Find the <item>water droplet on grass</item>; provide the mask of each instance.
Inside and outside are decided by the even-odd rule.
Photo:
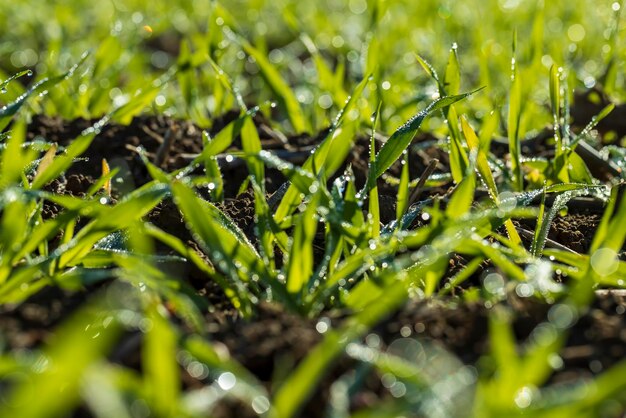
[[[389,388],[390,393],[396,398],[400,398],[406,395],[406,386],[404,383],[400,382],[396,382],[391,388]]]
[[[258,414],[263,414],[269,410],[270,406],[270,402],[267,397],[263,396],[256,396],[252,401],[251,406],[254,411]]]
[[[533,390],[529,387],[525,386],[518,391],[514,398],[515,403],[518,407],[523,409],[527,408],[531,405],[533,398]]]
[[[598,275],[603,276],[608,276],[614,273],[618,270],[619,266],[617,255],[615,251],[609,248],[601,248],[593,253],[590,259],[590,263],[592,268]]]
[[[327,332],[330,328],[330,321],[327,317],[323,317],[316,323],[315,327],[318,333],[323,334]]]
[[[558,354],[554,353],[549,356],[548,357],[548,362],[553,369],[557,370],[562,368],[564,364],[562,359]]]
[[[389,388],[393,386],[397,381],[396,376],[390,373],[385,373],[381,378],[381,383],[382,383],[384,387]]]
[[[236,378],[234,374],[230,372],[227,372],[223,373],[218,377],[217,382],[221,389],[228,391],[232,389],[236,384],[237,383]]]
[[[576,319],[576,313],[573,308],[565,304],[559,304],[554,306],[549,310],[548,315],[548,320],[556,327],[560,329],[566,329],[573,325]]]
[[[209,374],[209,370],[207,366],[197,361],[191,361],[186,369],[190,376],[196,379],[201,380],[206,378]]]

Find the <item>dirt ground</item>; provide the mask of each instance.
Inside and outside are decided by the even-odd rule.
[[[261,304],[254,320],[242,320],[217,286],[194,268],[189,268],[185,279],[215,308],[204,316],[212,341],[226,346],[233,357],[269,386],[273,378],[296,365],[323,336],[316,330],[316,322],[290,314],[271,304]],[[113,183],[119,194],[151,180],[139,155],[139,148],[152,161],[168,172],[183,167],[203,148],[201,130],[192,124],[163,117],[141,116],[128,126],[110,125],[106,127],[79,161],[63,177],[47,186],[56,192],[81,196],[101,174],[100,162],[103,157],[114,167],[119,167],[123,183]],[[480,303],[459,303],[459,298],[440,301],[411,301],[371,331],[380,337],[382,349],[407,336],[430,342],[446,349],[468,365],[475,365],[488,350],[487,332],[489,308]],[[552,382],[570,382],[600,373],[623,358],[626,352],[626,292],[619,290],[598,291],[593,307],[571,328],[565,350],[561,354],[562,364],[551,377]],[[18,306],[0,306],[0,329],[5,349],[33,348],[45,343],[57,325],[86,300],[93,289],[88,288],[75,292],[46,288]],[[550,240],[579,253],[587,252],[602,213],[602,203],[582,201],[571,205],[567,213],[556,217],[548,235]],[[236,194],[247,175],[246,166],[236,159],[231,162],[219,160],[224,179],[226,200],[221,208],[248,234],[252,234],[254,204],[250,193]],[[320,136],[285,137],[272,129],[263,116],[256,116],[255,120],[264,149],[270,150],[297,164],[302,163],[311,148],[320,140]],[[502,303],[514,313],[514,330],[520,340],[527,338],[535,326],[545,320],[549,306],[528,298],[521,299],[512,292]],[[86,120],[64,121],[56,118],[35,117],[28,129],[28,139],[40,137],[65,145],[94,122]],[[449,157],[436,146],[435,138],[420,133],[410,148],[410,178],[418,177],[434,157],[440,161],[435,172],[446,172]],[[175,205],[166,199],[148,217],[149,221],[197,248]],[[354,361],[345,356],[337,362],[303,412],[304,417],[324,416],[331,381],[354,366]],[[390,396],[373,370],[351,401],[354,410]],[[141,346],[140,334],[127,334],[110,357],[115,361],[138,369]],[[367,174],[368,138],[356,141],[348,159],[358,183],[362,185]],[[380,181],[382,221],[388,221],[395,217],[395,192],[393,186]],[[226,417],[255,416],[246,406],[230,401],[219,405],[215,416]],[[267,189],[271,194],[286,180],[278,171],[269,169],[267,173]],[[425,190],[420,198],[447,193],[450,184]],[[620,130],[624,119],[607,119],[608,127],[601,125],[600,129]],[[235,117],[235,112],[215,122],[212,131],[217,131]],[[452,259],[449,275],[466,262],[461,256]],[[484,266],[467,283],[479,283],[489,266]],[[60,209],[48,203],[45,216],[54,217]],[[190,376],[184,375],[184,385],[192,387],[201,384]],[[587,114],[582,110],[572,113],[575,119],[586,120]],[[339,323],[341,314],[328,312],[329,321]],[[527,222],[518,225],[532,231],[535,224]],[[399,164],[390,169],[391,175],[399,175]],[[89,416],[86,410],[80,409],[75,416]],[[174,138],[167,150],[164,138]],[[495,143],[493,152],[503,152]]]

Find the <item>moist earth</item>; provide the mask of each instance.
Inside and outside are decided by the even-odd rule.
[[[322,338],[315,321],[292,314],[273,304],[260,303],[253,319],[241,319],[218,285],[192,266],[184,271],[184,279],[212,307],[205,315],[206,327],[212,342],[221,346],[269,388],[274,387]],[[113,199],[149,181],[150,177],[140,154],[167,172],[185,167],[203,148],[202,129],[190,123],[161,116],[139,116],[128,126],[113,124],[106,125],[84,155],[64,175],[47,186],[48,191],[82,197],[101,174],[101,160],[105,158],[112,167],[119,167],[122,181],[114,183]],[[449,299],[410,301],[371,330],[371,335],[378,335],[378,349],[385,350],[397,341],[409,338],[441,348],[472,368],[479,361],[485,374],[490,372],[484,362],[489,349],[488,320],[491,310],[482,303],[461,302],[456,296]],[[597,292],[594,304],[571,328],[565,349],[560,353],[560,364],[551,378],[552,383],[566,383],[598,374],[623,358],[626,351],[626,292],[619,290],[602,290]],[[46,287],[19,305],[0,306],[0,344],[5,351],[37,348],[48,341],[55,328],[105,284],[70,291],[54,287]],[[587,253],[602,215],[602,203],[595,202],[590,204],[571,205],[566,213],[557,215],[549,230],[548,240],[578,253]],[[240,191],[240,186],[247,176],[246,166],[239,160],[219,159],[225,186],[225,201],[220,206],[254,242],[254,197],[250,190]],[[300,164],[324,135],[287,137],[271,128],[271,124],[260,115],[254,118],[263,147],[296,164]],[[543,322],[551,306],[529,298],[519,298],[512,291],[498,306],[511,312],[515,336],[521,341],[531,338],[534,327]],[[36,116],[28,127],[28,140],[40,138],[65,146],[96,121],[80,119],[65,122],[59,118]],[[448,173],[448,154],[437,147],[437,139],[426,134],[419,134],[410,146],[409,167],[411,178],[418,178],[433,159],[439,160],[434,173]],[[185,226],[180,213],[172,201],[166,198],[147,216],[148,220],[202,253]],[[331,383],[355,367],[355,361],[345,355],[335,363],[303,411],[301,416],[320,417],[326,413]],[[390,397],[373,370],[351,399],[351,408],[356,409]],[[350,165],[358,186],[364,185],[367,174],[369,157],[369,137],[357,139],[341,172]],[[111,356],[111,360],[140,369],[141,333],[129,333],[123,337]],[[388,222],[395,218],[395,188],[388,181],[380,180],[382,222]],[[214,416],[231,417],[256,416],[248,406],[226,399],[217,406]],[[279,171],[267,169],[268,194],[275,192],[286,180]],[[425,188],[420,199],[437,196],[446,198],[451,184]],[[213,135],[238,115],[232,111],[215,122],[209,132]],[[453,256],[450,265],[449,278],[468,261],[459,256]],[[46,218],[56,217],[61,209],[48,201],[43,211]],[[322,314],[333,324],[340,324],[343,313],[331,311]],[[184,386],[193,387],[201,384],[182,369]],[[483,273],[493,267],[485,265],[466,284],[479,283]],[[389,171],[389,177],[399,177],[401,166],[396,163]],[[533,232],[534,221],[523,221],[517,225]],[[605,129],[620,127],[623,120],[609,119],[604,123],[616,125]],[[78,408],[75,416],[90,416],[86,408]],[[574,118],[584,119],[583,105],[579,112],[573,112]],[[545,154],[548,147],[536,145],[537,152]],[[495,143],[493,150],[496,154],[504,152]],[[238,140],[232,144],[232,151],[240,148]],[[157,247],[158,251],[166,253],[169,249]]]

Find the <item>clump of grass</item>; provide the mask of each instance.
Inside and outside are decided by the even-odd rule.
[[[597,377],[566,387],[548,385],[573,324],[590,307],[597,287],[621,288],[626,267],[619,258],[626,236],[626,203],[621,198],[619,169],[609,170],[614,179],[594,178],[589,164],[609,165],[591,145],[596,126],[617,106],[608,104],[577,134],[570,122],[571,90],[603,81],[608,91],[623,99],[624,82],[618,75],[618,3],[606,9],[582,0],[557,7],[496,2],[451,10],[444,4],[425,2],[395,6],[384,1],[352,2],[338,15],[307,3],[289,2],[280,10],[265,2],[212,3],[194,16],[188,0],[176,6],[131,0],[126,10],[108,10],[117,20],[93,18],[93,34],[80,41],[84,29],[69,24],[66,31],[43,31],[42,62],[32,62],[20,24],[1,55],[28,67],[0,82],[0,291],[0,304],[18,305],[50,285],[69,291],[104,288],[54,331],[55,337],[24,355],[10,350],[0,352],[3,416],[67,415],[83,404],[98,417],[134,416],[138,404],[159,416],[206,416],[222,398],[236,398],[262,417],[297,417],[336,359],[346,354],[363,369],[394,378],[395,397],[353,412],[346,401],[360,383],[350,372],[333,381],[328,416],[542,416],[592,416],[609,403],[623,406],[624,364],[620,362]],[[213,309],[172,266],[192,265],[209,281],[216,282],[239,315],[253,321],[259,303],[270,301],[288,311],[314,320],[341,311],[344,317],[335,328],[324,322],[323,338],[295,367],[270,384],[260,381],[207,336],[204,314]],[[168,144],[153,161],[140,154],[152,181],[119,197],[115,192],[116,170],[102,159],[102,173],[83,197],[57,194],[48,189],[83,155],[108,122],[128,124],[142,112],[184,117],[205,128],[202,151],[185,167],[170,173],[163,170]],[[472,369],[445,351],[412,337],[404,340],[444,359],[442,366],[361,342],[376,324],[413,298],[465,302],[473,300],[494,307],[489,314],[489,351]],[[571,199],[588,194],[608,200],[588,253],[548,245],[550,225]],[[223,209],[226,185],[219,159],[224,153],[243,160],[249,176],[242,186],[253,192],[255,227],[244,231]],[[272,129],[301,134],[325,133],[302,165],[295,165],[264,149],[254,116],[265,114]],[[431,133],[450,162],[442,184],[454,188],[444,195],[417,200],[434,181],[435,160],[421,173],[411,173],[412,146],[419,129]],[[28,120],[37,114],[100,120],[64,146],[49,141],[27,142]],[[539,302],[553,305],[525,343],[516,340],[505,298],[520,285]],[[172,199],[201,251],[145,219],[165,199]],[[110,361],[113,346],[130,334],[141,335],[141,372]],[[380,184],[399,161],[394,220],[382,225]],[[523,155],[526,135],[548,126],[554,132],[547,158]],[[361,138],[369,139],[369,167],[364,184],[358,184],[347,158]],[[175,17],[178,55],[151,47],[172,34],[153,19],[160,15]],[[278,169],[288,181],[269,197],[266,173]],[[77,52],[65,50],[64,36],[95,49],[76,61]],[[213,119],[234,107],[239,114],[219,131],[212,130]],[[487,262],[498,278],[489,285],[473,279]],[[37,12],[16,14],[12,3],[6,13],[22,22],[40,22]],[[588,61],[601,55],[604,31],[610,23],[608,62]],[[505,135],[509,156],[498,159],[490,145]],[[500,40],[510,38],[512,19],[520,26],[513,36],[512,61]],[[454,255],[467,260],[451,278],[448,269]],[[199,382],[194,389],[181,386],[182,369]],[[63,26],[73,16],[57,7],[54,17]],[[527,231],[516,221],[537,219],[535,231]],[[54,218],[43,215],[49,203],[61,208]],[[486,86],[462,94],[462,83]],[[172,254],[156,254],[157,242],[172,250]],[[422,16],[421,26],[437,30],[415,28],[413,16]],[[561,283],[553,281],[557,271],[569,278]],[[268,12],[275,18],[271,26],[262,19]],[[433,66],[411,50],[432,58]],[[463,284],[462,296],[449,296]],[[30,87],[19,84],[34,75]],[[240,138],[240,151],[230,152]],[[435,32],[444,38],[430,43]],[[376,138],[392,133],[382,144]],[[58,381],[66,386],[59,396]],[[42,5],[41,14],[54,10]],[[35,392],[40,402],[29,402]]]

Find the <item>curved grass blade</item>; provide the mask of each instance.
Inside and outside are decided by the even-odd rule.
[[[250,109],[241,116],[231,122],[212,138],[207,133],[203,133],[205,144],[203,151],[197,156],[194,162],[199,162],[209,156],[215,156],[224,151],[228,148],[240,133],[244,126],[247,119],[252,118],[260,109],[259,105]]]
[[[247,369],[230,357],[228,353],[223,350],[219,350],[217,346],[213,346],[207,341],[197,336],[192,336],[183,341],[182,346],[193,358],[209,367],[210,371],[217,371],[221,377],[224,374],[232,375],[235,379],[235,385],[227,393],[231,396],[235,397],[248,404],[254,405],[260,403],[267,406],[269,409],[264,416],[275,417],[273,413],[272,407],[269,401],[267,391],[261,382],[251,373]],[[205,416],[213,412],[210,407],[212,406],[210,402],[206,400],[206,392],[197,394],[206,403],[206,410],[193,416]],[[195,404],[198,404],[199,399],[195,399]]]
[[[366,333],[370,328],[403,303],[408,296],[407,286],[422,277],[431,265],[426,263],[412,272],[411,277],[404,271],[384,271],[384,282],[389,283],[384,292],[364,309],[345,322],[339,329],[328,332],[323,341],[316,346],[289,376],[276,393],[274,399],[275,413],[277,418],[291,418],[296,415],[303,403],[310,395],[317,384],[328,370],[328,366],[345,348],[350,342]],[[443,251],[433,255],[433,262],[444,256]]]
[[[40,189],[48,183],[53,180],[72,165],[76,157],[80,156],[84,152],[85,152],[95,137],[95,133],[91,132],[92,133],[83,134],[77,138],[68,146],[64,155],[57,156],[53,160],[51,155],[50,160],[46,166],[42,167],[43,161],[40,164],[41,170],[38,169],[37,174],[31,185],[31,189]],[[49,150],[44,159],[49,156],[50,150]]]
[[[615,104],[611,103],[602,109],[597,115],[592,117],[592,120],[585,127],[575,138],[571,143],[570,146],[571,149],[575,149],[576,145],[592,131],[595,127],[599,123],[612,112],[615,108]]]
[[[270,167],[280,170],[289,180],[291,184],[289,187],[294,189],[299,195],[304,194],[305,196],[310,194],[312,190],[316,190],[320,189],[326,192],[322,204],[326,204],[329,200],[328,191],[323,187],[318,179],[309,171],[303,168],[298,167],[281,159],[268,151],[261,151],[260,153],[245,157],[248,159],[252,158],[261,160],[265,164]],[[296,201],[290,209],[291,213],[300,203]],[[288,189],[279,206],[283,205],[289,191]]]
[[[295,131],[298,133],[306,132],[310,129],[301,107],[291,88],[285,81],[278,71],[265,55],[244,38],[228,28],[224,28],[225,33],[243,47],[243,48],[248,55],[255,59],[263,77],[272,91],[278,98],[279,103],[284,109]]]
[[[439,87],[441,83],[438,76],[437,72],[431,64],[418,54],[414,54],[415,57],[418,62],[429,76],[434,79],[437,83],[438,87]]]
[[[251,277],[256,276],[260,282],[270,286],[274,294],[290,308],[295,310],[296,306],[284,286],[267,267],[262,258],[233,222],[214,206],[196,196],[192,190],[179,181],[172,183],[172,193],[184,217],[199,243],[207,252],[211,260],[229,275],[240,286],[255,287],[256,283],[252,281]]]
[[[489,166],[487,155],[488,143],[481,143],[473,129],[465,117],[463,116],[461,120],[462,129],[470,150],[476,154],[476,170],[485,184],[490,196],[496,205],[502,204],[493,175]],[[508,234],[513,244],[521,244],[521,239],[511,220],[509,219],[504,223]]]
[[[25,75],[31,76],[32,72],[31,70],[25,70],[20,72],[19,72],[11,76],[7,79],[1,82],[0,83],[0,91],[4,91],[9,83]]]
[[[482,89],[482,88],[470,92],[454,96],[444,97],[433,102],[425,109],[417,114],[395,131],[383,146],[376,157],[374,175],[369,177],[363,194],[368,193],[374,185],[375,181],[401,156],[403,151],[407,148],[420,126],[424,119],[434,112],[449,106],[469,96]]]
[[[220,286],[235,308],[239,310],[243,313],[246,313],[245,306],[252,306],[251,296],[246,289],[241,289],[235,286],[221,275],[194,250],[185,245],[182,240],[166,232],[151,224],[147,223],[144,226],[146,234],[170,247],[187,260],[191,262],[202,272],[208,277]]]
[[[306,170],[312,173],[317,174],[323,171],[327,176],[332,174],[327,168],[327,159],[333,148],[334,141],[351,141],[355,139],[337,134],[337,130],[341,127],[347,114],[354,108],[361,96],[371,77],[367,76],[358,84],[353,93],[335,119],[329,131],[319,146],[316,147],[312,154],[302,166],[302,169]],[[280,224],[285,217],[291,214],[298,205],[301,200],[299,191],[292,185],[288,189],[276,210],[274,217],[276,223]],[[336,160],[339,158],[335,155],[333,159]],[[345,150],[347,147],[340,147]]]
[[[476,181],[475,174],[471,173],[461,180],[451,197],[446,209],[446,215],[452,218],[456,219],[461,217],[469,211],[474,200],[474,196],[476,187]]]
[[[450,105],[443,109],[445,113],[450,136],[450,170],[454,180],[458,184],[461,182],[467,170],[469,163],[468,157],[462,145],[461,133],[457,124],[458,117],[454,106]],[[449,51],[449,58],[446,67],[443,80],[439,87],[439,93],[441,97],[458,94],[460,90],[460,70],[458,60],[456,43]]]
[[[233,95],[238,106],[242,112],[246,112],[248,110],[240,91],[235,85],[233,81],[219,65],[208,55],[206,58],[215,72],[216,76],[222,85]]]
[[[109,117],[117,121],[123,125],[129,125],[133,119],[137,115],[152,103],[158,94],[163,88],[176,74],[180,69],[177,67],[172,67],[170,70],[161,76],[147,83],[141,88],[137,89],[130,100],[116,108],[109,113]]]
[[[44,94],[47,90],[61,82],[73,76],[76,71],[85,61],[90,54],[86,51],[82,56],[78,63],[72,66],[68,71],[61,75],[55,77],[42,79],[30,88],[13,102],[0,108],[0,132],[7,126],[11,119],[25,103],[28,98],[34,94]]]
[[[536,227],[535,236],[532,243],[531,252],[534,256],[541,256],[548,234],[551,224],[559,211],[566,207],[567,202],[573,198],[589,194],[589,189],[587,187],[564,191],[556,197],[552,205],[544,215],[544,204],[542,198],[542,204],[540,208],[540,217]]]
[[[88,254],[96,243],[114,231],[126,229],[149,212],[162,200],[169,190],[167,185],[148,183],[125,197],[115,206],[111,207],[100,205],[101,209],[95,213],[89,213],[89,216],[96,216],[94,220],[81,229],[68,243],[57,248],[50,256],[54,258],[59,257],[59,268],[79,264],[82,257]]]
[[[0,412],[0,417],[16,417],[33,418],[47,416],[61,416],[74,408],[79,402],[80,387],[86,370],[105,356],[119,335],[122,326],[102,300],[88,303],[56,330],[53,344],[44,348],[41,358],[48,366],[40,370],[33,368],[28,370],[23,383],[18,383],[8,395],[8,400]],[[111,316],[112,320],[103,327],[103,319]],[[33,393],[37,396],[37,402],[33,402]],[[60,381],[64,390],[60,393]]]

